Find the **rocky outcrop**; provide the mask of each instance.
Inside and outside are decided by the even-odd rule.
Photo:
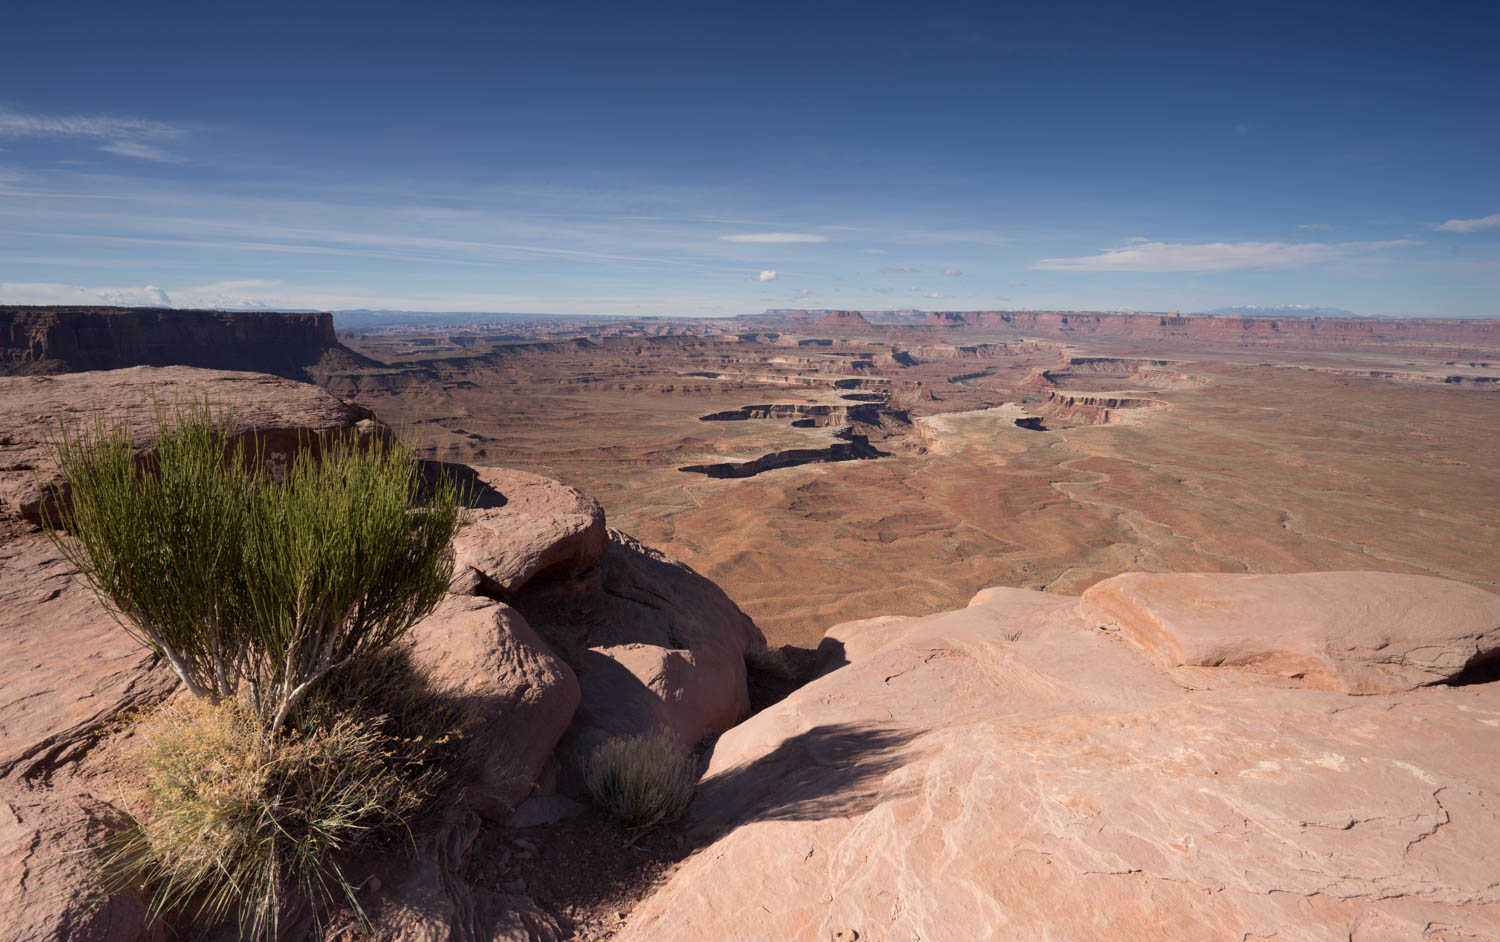
[[[127,635],[98,602],[95,595],[47,537],[36,534],[0,545],[0,714],[0,779],[43,780],[58,768],[80,759],[99,737],[104,726],[127,711],[159,701],[175,688],[176,677],[147,650]]]
[[[176,365],[217,369],[251,370],[306,380],[321,372],[381,365],[342,346],[335,335],[331,313],[230,312],[180,309],[91,307],[0,307],[0,374],[28,374],[110,370],[140,365],[161,366]]]
[[[43,500],[50,494],[64,492],[52,445],[62,422],[87,433],[100,415],[111,423],[128,421],[133,441],[144,456],[157,436],[156,406],[168,409],[207,401],[215,409],[229,409],[236,432],[245,436],[253,434],[263,443],[267,461],[280,464],[303,447],[311,434],[343,430],[377,431],[371,411],[343,402],[313,385],[261,374],[174,367],[134,367],[126,369],[50,376],[0,377],[0,399],[6,406],[0,417],[0,518],[22,518],[34,524],[41,522]]]
[[[1500,598],[1461,584],[1400,576],[1337,573],[1296,576],[1125,576],[1099,584],[1085,600],[1012,589],[986,589],[966,609],[918,619],[882,619],[831,628],[822,653],[830,672],[720,738],[690,815],[694,833],[708,843],[633,913],[621,940],[898,939],[1474,939],[1500,937],[1500,901],[1492,850],[1500,842],[1500,683],[1466,683],[1495,651]]]
[[[413,627],[410,640],[413,665],[431,684],[460,700],[468,718],[464,734],[475,763],[474,780],[464,787],[464,801],[477,813],[497,820],[510,816],[530,794],[552,751],[572,720],[579,701],[579,686],[573,671],[551,651],[514,608],[491,599],[451,594],[433,613]]]
[[[458,699],[466,709],[465,737],[478,760],[471,780],[463,783],[459,821],[422,847],[412,863],[398,862],[380,904],[386,937],[412,939],[550,938],[561,934],[554,921],[522,900],[476,890],[463,881],[463,864],[479,818],[505,819],[534,792],[554,789],[548,766],[558,754],[575,795],[580,761],[602,737],[668,725],[688,744],[730,727],[748,711],[744,651],[765,644],[754,624],[713,584],[681,563],[607,528],[598,502],[557,482],[521,471],[432,465],[467,487],[474,502],[455,542],[456,572],[450,595],[412,631],[407,650],[423,681]],[[76,861],[120,816],[103,800],[119,791],[106,762],[94,762],[92,749],[124,712],[160,701],[176,687],[174,676],[115,623],[45,534],[14,532],[0,547],[0,859],[12,865],[0,887],[0,938],[133,940],[141,933],[143,909],[135,897],[119,896],[90,911],[88,870]],[[0,433],[0,489],[18,527],[24,510],[37,521],[42,498],[60,483],[47,438],[57,417],[127,419],[142,456],[154,447],[153,403],[203,401],[230,406],[240,434],[260,436],[274,460],[290,460],[312,432],[351,428],[384,435],[366,411],[344,404],[316,387],[263,375],[190,369],[139,367],[108,372],[0,379],[8,409]]]
[[[118,831],[125,819],[115,808],[84,795],[37,792],[18,797],[13,794],[0,796],[0,937],[13,942],[142,942],[159,937],[146,929],[146,904],[137,893],[127,890],[101,896],[106,890],[82,862],[89,851]]]
[[[542,571],[571,576],[592,566],[609,548],[603,510],[595,500],[553,480],[525,472],[498,468],[479,468],[472,471],[482,490],[481,505],[468,512],[466,522],[454,540],[455,566],[472,571],[484,593],[503,595],[514,592]]]
[[[1500,596],[1475,588],[1428,576],[1372,572],[1346,572],[1293,575],[1126,573],[1087,589],[1083,597],[1106,629],[1116,631],[1162,668],[1227,666],[1272,675],[1301,685],[1356,694],[1392,693],[1444,682],[1500,653]]]

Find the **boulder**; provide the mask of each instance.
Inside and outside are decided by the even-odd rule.
[[[1096,584],[1082,596],[1107,628],[1118,631],[1161,667],[1233,667],[1274,675],[1302,685],[1359,694],[1394,692],[1447,681],[1470,666],[1500,653],[1500,597],[1472,586],[1428,576],[1372,572],[1327,572],[1291,575],[1126,573]]]
[[[705,845],[634,911],[618,940],[914,939],[1181,940],[1264,938],[1295,940],[1471,939],[1500,937],[1500,792],[1500,683],[1424,686],[1354,696],[1231,666],[1169,669],[1115,630],[1099,630],[1099,609],[1072,598],[1013,589],[982,591],[966,609],[887,625],[882,644],[851,637],[851,660],[720,737],[689,817],[690,835]],[[1456,636],[1454,651],[1424,651],[1425,664],[1458,665],[1473,654],[1465,606],[1450,625],[1423,622],[1414,628],[1438,648]],[[1309,579],[1265,576],[1265,598],[1303,593]],[[1380,576],[1362,583],[1367,596],[1409,592],[1405,577]],[[1305,623],[1344,630],[1334,611],[1306,610]],[[1483,599],[1452,586],[1448,596],[1483,608]],[[1235,627],[1232,603],[1217,610]],[[1393,631],[1393,646],[1414,641]]]
[[[51,446],[61,422],[90,431],[97,416],[104,415],[109,422],[128,421],[133,439],[142,454],[149,452],[158,432],[154,413],[158,404],[169,408],[207,401],[214,407],[229,407],[236,432],[256,434],[265,445],[267,462],[282,462],[299,450],[308,434],[356,428],[373,432],[377,429],[369,410],[342,401],[313,385],[267,375],[180,367],[142,367],[51,376],[0,377],[0,400],[7,404],[0,416],[0,517],[22,518],[34,524],[41,522],[43,498],[63,484]]]
[[[80,757],[101,734],[103,726],[123,713],[161,700],[177,686],[175,675],[121,628],[98,601],[93,592],[45,535],[31,535],[0,545],[0,693],[0,777],[39,778]]]
[[[582,695],[578,714],[560,750],[575,772],[592,747],[610,736],[638,733],[663,724],[675,730],[686,745],[733,726],[749,709],[744,656],[748,648],[765,644],[755,624],[713,583],[686,565],[617,531],[609,530],[609,549],[585,578],[571,581],[546,580],[530,583],[511,601],[577,672]]]
[[[16,942],[137,942],[148,937],[145,902],[134,891],[124,890],[101,899],[102,886],[91,868],[88,853],[121,826],[122,817],[114,807],[83,795],[27,792],[8,788],[0,801],[0,938]]]
[[[464,790],[469,807],[488,818],[505,819],[529,796],[542,768],[571,721],[579,702],[579,686],[572,670],[549,649],[514,608],[484,597],[449,595],[433,613],[413,627],[410,642],[414,666],[438,688],[461,698],[472,719],[465,733],[478,760],[477,779]]]
[[[477,573],[480,591],[503,596],[514,592],[543,571],[562,576],[574,575],[599,561],[609,546],[603,510],[595,500],[557,481],[526,472],[500,468],[474,468],[473,472],[479,484],[489,491],[475,509],[470,510],[454,542],[456,568],[461,575],[468,568]]]

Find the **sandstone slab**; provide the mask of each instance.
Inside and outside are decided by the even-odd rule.
[[[0,545],[0,671],[0,778],[15,776],[36,778],[80,757],[99,736],[103,726],[126,711],[160,701],[176,687],[175,675],[121,628],[99,603],[96,596],[46,536],[31,535]]]
[[[1287,575],[1126,573],[1094,585],[1082,596],[1106,624],[1140,647],[1155,662],[1165,668],[1230,666],[1273,675],[1310,686],[1360,694],[1390,692],[1447,681],[1468,667],[1500,653],[1500,596],[1464,584],[1426,576],[1373,572],[1337,572]]]
[[[1295,941],[1500,938],[1500,792],[1500,683],[1426,687],[1360,696],[1287,684],[1283,679],[1227,666],[1195,669],[1192,686],[1095,622],[1097,612],[1068,597],[1008,589],[982,591],[966,609],[890,625],[883,645],[850,644],[854,659],[720,737],[689,819],[704,847],[633,913],[621,940],[919,939],[1087,940],[1272,938]]]
[[[316,386],[268,375],[181,367],[142,367],[52,376],[0,377],[0,399],[6,406],[0,417],[0,515],[40,522],[44,495],[62,484],[51,446],[61,423],[90,430],[101,413],[111,422],[128,421],[135,446],[145,454],[157,436],[155,410],[158,404],[170,409],[207,400],[214,408],[230,408],[234,426],[240,434],[256,434],[265,445],[267,461],[284,461],[299,450],[307,434],[354,428],[363,422],[372,422],[372,413],[362,407],[345,403]]]
[[[8,791],[0,800],[0,937],[13,942],[140,942],[148,938],[145,902],[134,892],[126,891],[98,900],[101,887],[88,869],[88,853],[120,826],[123,818],[115,808],[85,795]]]

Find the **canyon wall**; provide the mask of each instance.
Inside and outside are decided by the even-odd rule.
[[[322,371],[379,365],[341,346],[335,335],[331,313],[231,312],[149,308],[0,306],[0,375],[32,375],[116,369],[134,366],[182,366],[262,372],[305,380]]]

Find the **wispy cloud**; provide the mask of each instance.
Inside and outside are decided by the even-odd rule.
[[[828,241],[826,236],[808,233],[795,233],[769,232],[726,235],[719,238],[723,241],[742,243],[769,244],[808,243],[822,243]]]
[[[944,299],[948,296],[940,292],[924,292],[924,297],[931,299]]]
[[[950,268],[943,271],[943,275],[948,276],[960,276],[964,274],[961,270],[954,268]]]
[[[1500,227],[1500,213],[1473,219],[1451,219],[1437,226],[1439,230],[1454,232],[1467,233],[1489,228]]]
[[[913,268],[893,266],[883,266],[879,269],[882,274],[913,273],[920,273],[920,268]]]
[[[109,115],[44,115],[23,113],[0,108],[0,137],[21,138],[67,138],[108,141],[98,148],[114,155],[157,162],[181,163],[184,159],[171,154],[156,145],[144,142],[177,139],[185,134],[184,129],[164,122],[131,116]]]
[[[778,274],[776,270],[761,270],[755,279],[761,282],[768,282],[778,280]]]
[[[116,139],[155,138],[178,138],[184,133],[183,129],[163,122],[135,117],[102,115],[80,116],[66,116],[27,114],[0,108],[0,136],[13,137],[82,137]]]
[[[1308,223],[1306,224],[1299,224],[1295,227],[1300,230],[1319,230],[1332,228],[1329,223]]]
[[[1289,268],[1353,258],[1375,250],[1419,244],[1416,240],[1400,239],[1375,242],[1319,243],[1255,242],[1190,244],[1154,242],[1133,243],[1124,247],[1105,250],[1094,256],[1045,258],[1029,267],[1037,270],[1143,272],[1183,272]]]
[[[101,150],[115,155],[164,163],[179,163],[184,162],[184,158],[169,153],[153,145],[137,141],[120,141],[100,146]]]

